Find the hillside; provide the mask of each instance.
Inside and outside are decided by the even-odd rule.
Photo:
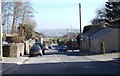
[[[62,36],[67,33],[67,30],[65,29],[42,29],[37,32],[42,33],[46,36],[58,36],[56,37],[61,36]],[[79,29],[72,29],[72,32],[75,33],[79,33]],[[68,32],[71,32],[71,30],[68,30]]]

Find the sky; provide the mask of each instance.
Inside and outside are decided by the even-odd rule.
[[[99,9],[103,7],[105,2],[109,0],[59,0],[61,1],[57,0],[33,0],[33,1],[31,0],[32,5],[34,10],[33,9],[34,13],[34,18],[36,22],[36,26],[35,30],[38,30],[36,31],[43,29],[68,29],[66,28],[70,29],[72,27],[74,29],[80,29],[79,18],[79,3],[81,3],[81,22],[82,30],[84,26],[91,24],[92,23],[90,23],[92,19],[96,17],[96,13],[97,9]]]

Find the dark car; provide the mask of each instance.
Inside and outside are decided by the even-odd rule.
[[[42,56],[42,50],[40,46],[39,45],[35,45],[35,43],[30,49],[30,57],[33,56],[37,56],[38,55]]]
[[[47,47],[50,49],[52,49],[52,47],[50,46]]]
[[[68,52],[68,47],[65,45],[61,45],[60,47],[59,45],[58,52]]]
[[[34,44],[39,45],[42,49],[43,45],[43,44],[39,42],[37,42]]]
[[[48,50],[44,47],[46,46],[42,44],[43,43],[37,42],[35,44],[40,46],[42,50],[43,55],[45,55],[45,50]]]

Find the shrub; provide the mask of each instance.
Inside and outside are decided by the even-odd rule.
[[[3,42],[5,39],[5,35],[3,33],[2,38]]]
[[[12,43],[19,43],[23,42],[22,38],[19,36],[15,36],[11,39],[12,41]]]

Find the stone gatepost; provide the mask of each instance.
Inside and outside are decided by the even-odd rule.
[[[1,61],[3,56],[2,49],[2,36],[1,38],[2,30],[2,19],[1,15],[2,17],[1,12],[1,8],[0,11],[0,61]],[[0,8],[1,6],[1,0],[0,1]]]
[[[18,43],[16,44],[17,48],[17,53],[18,57],[20,53],[20,56],[23,56],[24,54],[24,43]]]
[[[25,41],[24,44],[25,42],[25,53],[28,54],[29,54],[29,41]]]

